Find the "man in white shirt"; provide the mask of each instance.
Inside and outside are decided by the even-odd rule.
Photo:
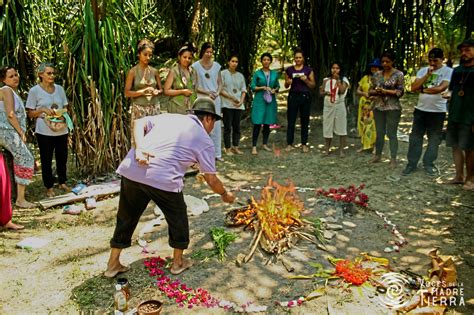
[[[419,99],[413,115],[413,123],[409,141],[409,147],[407,155],[408,164],[401,175],[408,175],[415,171],[419,160],[422,154],[423,138],[427,133],[428,141],[428,145],[422,159],[425,172],[430,176],[436,176],[438,173],[433,162],[437,159],[439,145],[442,139],[442,130],[447,110],[447,100],[440,95],[448,88],[453,69],[443,65],[444,54],[440,48],[432,48],[428,54],[429,66],[420,69],[417,74],[416,79],[411,86],[412,92],[419,92]]]

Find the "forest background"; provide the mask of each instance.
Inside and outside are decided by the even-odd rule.
[[[282,67],[292,60],[292,48],[299,46],[305,51],[308,64],[314,68],[318,84],[329,71],[331,61],[340,61],[347,76],[355,83],[363,75],[370,60],[390,48],[399,56],[395,66],[409,76],[414,75],[417,69],[426,62],[426,52],[434,46],[443,48],[449,65],[457,59],[456,45],[474,32],[474,0],[298,0],[124,0],[0,0],[0,64],[16,66],[20,73],[23,94],[36,83],[35,68],[42,61],[53,62],[73,108],[73,119],[76,127],[72,140],[77,166],[81,172],[93,175],[113,170],[129,148],[129,124],[128,103],[123,94],[126,73],[136,62],[136,46],[140,39],[147,38],[155,42],[155,56],[152,63],[166,76],[166,69],[176,61],[176,52],[183,43],[191,42],[197,47],[205,41],[211,41],[215,46],[216,59],[223,65],[229,52],[234,51],[240,55],[240,70],[248,80],[258,65],[258,56],[265,51],[272,52]],[[320,100],[315,96],[314,107],[318,107]]]

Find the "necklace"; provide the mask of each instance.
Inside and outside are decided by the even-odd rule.
[[[182,67],[178,63],[178,69],[182,82],[184,86],[184,87],[188,87],[188,82],[189,70],[186,72],[188,72],[188,76],[187,77],[185,72],[184,72]]]
[[[230,71],[229,71],[231,78],[233,86],[233,90],[232,90],[234,94],[238,92],[236,91],[238,91],[236,87],[237,87],[237,83],[235,81],[235,76],[237,72],[233,72],[233,73]]]
[[[140,84],[150,87],[153,83],[151,79],[150,77],[149,79],[149,75],[151,72],[149,68],[149,66],[147,66],[143,72],[143,73],[141,76]],[[139,74],[140,76],[140,68],[138,65]]]
[[[463,70],[461,79],[459,83],[460,85],[460,89],[457,94],[459,95],[457,96],[463,97],[465,94],[464,89],[464,85],[467,80],[469,76],[470,72],[469,73],[468,71],[466,76],[464,76],[465,72]]]
[[[336,98],[336,94],[338,87],[336,82],[336,84],[333,89],[333,80],[331,77],[330,82],[330,101],[331,103],[335,103]]]

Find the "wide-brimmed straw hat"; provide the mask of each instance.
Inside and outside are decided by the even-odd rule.
[[[216,113],[215,105],[212,99],[207,97],[200,97],[195,100],[193,104],[192,109],[195,114],[210,114],[216,118],[216,120],[221,120],[222,118],[221,116]]]

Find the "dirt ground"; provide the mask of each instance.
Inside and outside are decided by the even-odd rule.
[[[253,233],[237,228],[225,228],[238,234],[238,239],[228,247],[228,258],[220,263],[215,257],[204,259],[205,254],[213,247],[209,234],[210,227],[223,227],[225,213],[238,205],[225,205],[217,198],[209,198],[210,211],[195,217],[190,217],[191,243],[187,254],[194,257],[196,264],[192,269],[176,277],[193,288],[201,287],[210,291],[213,296],[240,304],[251,301],[258,305],[267,305],[267,314],[386,314],[390,312],[377,304],[371,292],[345,292],[338,288],[328,289],[327,294],[290,310],[276,305],[274,301],[287,301],[309,293],[318,285],[316,281],[287,279],[292,274],[311,274],[315,271],[308,263],[318,262],[329,268],[326,256],[353,258],[361,252],[389,258],[394,270],[409,268],[414,272],[425,275],[430,261],[426,253],[433,248],[439,248],[443,255],[452,255],[456,260],[459,281],[464,285],[464,306],[449,309],[448,314],[474,314],[474,258],[473,229],[474,193],[463,191],[461,187],[441,184],[454,173],[450,151],[443,142],[437,164],[441,173],[437,178],[428,177],[422,169],[407,177],[400,176],[406,162],[407,143],[400,140],[399,165],[395,170],[389,169],[388,160],[375,165],[367,165],[370,154],[356,152],[359,147],[359,138],[348,138],[347,156],[343,159],[334,154],[324,158],[321,154],[322,143],[321,116],[313,116],[311,122],[311,153],[304,154],[298,150],[288,153],[282,150],[280,156],[261,150],[257,156],[250,155],[250,128],[245,121],[242,146],[246,154],[242,156],[225,157],[225,162],[218,164],[219,176],[231,188],[264,185],[269,175],[279,182],[291,179],[298,187],[337,187],[344,185],[365,183],[371,209],[382,211],[410,242],[398,252],[383,253],[394,236],[384,228],[384,223],[372,210],[358,209],[352,216],[344,215],[336,208],[322,205],[313,191],[299,193],[309,215],[320,217],[334,216],[343,227],[326,245],[327,251],[321,250],[311,243],[303,241],[284,255],[296,270],[291,274],[279,263],[263,265],[269,256],[258,250],[250,262],[241,267],[236,266],[235,259],[239,253],[247,253]],[[63,215],[60,208],[46,210],[14,210],[14,220],[27,226],[22,232],[0,231],[0,314],[63,314],[84,311],[99,314],[113,311],[114,281],[102,277],[109,253],[109,241],[113,233],[118,196],[99,202],[99,208],[77,216]],[[130,304],[135,307],[139,301],[155,298],[164,302],[163,314],[191,313],[186,309],[182,309],[157,290],[143,265],[144,255],[135,241],[133,246],[123,252],[122,261],[131,265],[131,270],[123,275],[131,282],[133,297]],[[167,228],[165,222],[149,235],[149,249],[162,257],[170,256],[171,250],[167,244]],[[404,111],[399,131],[408,135],[415,96],[404,96],[403,101]],[[18,249],[14,244],[29,236],[41,237],[50,241],[44,248],[32,250]],[[211,190],[190,176],[186,181],[185,193],[198,197],[210,194]],[[284,127],[272,132],[269,143],[284,149],[286,132]],[[134,239],[137,240],[138,230],[154,217],[152,204],[142,218]],[[41,177],[37,176],[32,189],[38,193],[31,199],[38,200],[44,197],[41,187]],[[191,312],[199,314],[219,314],[226,312],[221,309],[195,308]],[[259,189],[249,192],[236,192],[240,202],[244,202],[251,196],[259,197]],[[285,121],[283,112],[280,117],[283,125]],[[296,141],[300,140],[298,127]]]

